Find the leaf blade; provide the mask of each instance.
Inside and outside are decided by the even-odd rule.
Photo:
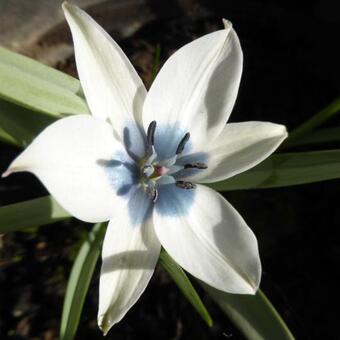
[[[183,294],[191,304],[206,323],[210,328],[213,324],[213,321],[210,315],[199,296],[195,289],[192,285],[189,279],[183,270],[170,256],[163,248],[160,254],[159,262],[162,266],[169,274],[179,288]]]
[[[0,207],[0,233],[5,233],[12,232],[32,227],[36,227],[67,219],[71,217],[51,196],[46,196],[40,198],[12,204]]]
[[[280,154],[273,155],[255,167],[245,172],[224,181],[209,184],[209,186],[218,191],[268,188],[272,188],[304,184],[340,178],[340,150],[328,150],[324,151],[318,151],[294,153]]]
[[[332,102],[319,112],[303,123],[292,131],[286,141],[287,144],[306,135],[336,115],[340,110],[340,97]]]
[[[32,75],[39,78],[48,78],[48,80],[58,86],[63,87],[69,90],[74,93],[80,93],[81,88],[79,80],[62,72],[50,67],[35,60],[18,53],[13,52],[5,48],[0,47],[0,59],[4,63],[11,65],[22,71],[27,72]]]
[[[14,145],[22,147],[26,147],[43,129],[54,122],[57,118],[39,112],[30,110],[0,99],[0,126],[10,138],[14,141]],[[2,138],[3,142],[8,142],[6,139]]]
[[[259,289],[256,295],[241,295],[225,293],[211,287],[202,282],[199,282],[224,313],[226,313],[233,322],[249,340],[265,340],[269,339],[282,340],[294,340],[294,337],[289,329],[279,314],[262,291]]]
[[[105,233],[107,223],[100,223],[95,225],[84,241],[77,255],[72,268],[68,282],[65,296],[60,328],[60,338],[66,340],[74,338],[78,327],[84,303],[93,273],[101,251],[101,246]]]
[[[15,104],[34,110],[55,116],[62,116],[67,114],[88,113],[89,111],[84,99],[81,95],[80,83],[75,79],[29,58],[25,57],[1,48],[0,51],[0,97]]]

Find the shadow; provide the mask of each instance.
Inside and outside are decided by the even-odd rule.
[[[133,99],[133,113],[135,117],[135,121],[126,125],[123,130],[123,141],[126,151],[131,158],[136,162],[145,156],[146,150],[146,134],[142,125],[142,114],[144,101],[147,93],[145,89],[144,85],[138,87]]]
[[[98,165],[104,168],[107,175],[113,188],[118,196],[124,196],[129,193],[132,187],[137,185],[139,180],[140,175],[140,171],[137,165],[133,163],[125,162],[116,159],[106,160],[100,159],[96,161]]]
[[[169,159],[175,156],[177,148],[180,142],[184,136],[188,131],[186,131],[181,127],[179,123],[177,123],[171,126],[169,125],[157,125],[155,132],[155,137],[154,135],[155,142],[154,144],[157,155],[157,160],[160,161]],[[183,153],[189,151],[191,147],[191,140],[189,139],[185,146]]]
[[[136,189],[130,194],[129,198],[128,207],[128,211],[131,223],[135,227],[139,227],[146,220],[151,217],[152,210],[154,205],[148,194],[140,187],[136,187]]]
[[[206,109],[207,115],[207,128],[210,129],[216,127],[220,124],[220,116],[218,113],[222,111],[229,111],[229,115],[232,110],[235,103],[238,90],[238,86],[236,90],[235,90],[233,73],[236,66],[236,62],[232,63],[233,58],[229,57],[227,62],[221,62],[214,70],[211,76],[210,75],[208,86],[205,94],[204,101]],[[232,102],[229,99],[230,97],[234,97]],[[226,124],[229,116],[225,120]],[[230,36],[227,38],[230,39]]]
[[[126,151],[130,158],[136,162],[137,162],[145,155],[146,149],[146,140],[145,133],[143,133],[141,128],[138,126],[132,127],[132,125],[128,127],[124,127],[123,132],[123,143]]]
[[[146,262],[141,263],[141,258],[146,257],[150,254],[148,250],[142,251],[128,251],[119,253],[102,259],[102,263],[101,274],[110,273],[118,270],[122,270],[127,269],[125,270],[136,269],[148,269],[153,270],[154,266],[149,263],[144,263]]]
[[[143,84],[143,86],[138,87],[133,99],[133,111],[136,118],[137,124],[138,125],[143,123],[142,116],[144,103],[147,93],[146,89]],[[141,131],[141,133],[145,138],[145,132],[143,128],[139,126]]]
[[[255,259],[258,257],[258,249],[254,247],[254,245],[244,240],[251,238],[248,234],[245,238],[245,233],[252,233],[252,231],[247,229],[246,223],[244,221],[245,227],[240,229],[238,213],[228,209],[223,209],[221,218],[223,219],[211,228],[213,228],[213,233],[214,243],[220,252],[228,259],[230,259],[230,264],[235,271],[246,281],[253,287],[255,288],[259,278],[253,276],[249,276],[250,273],[257,273],[258,263]],[[253,235],[254,238],[257,246],[256,237]],[[248,252],[248,256],[244,255]]]

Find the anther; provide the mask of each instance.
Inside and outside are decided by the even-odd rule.
[[[196,187],[196,185],[194,183],[185,181],[177,181],[176,184],[176,186],[182,189],[187,189],[185,190],[191,189],[195,189]]]
[[[158,197],[158,190],[156,188],[152,187],[153,188],[149,188],[148,187],[147,192],[152,201],[155,203]]]
[[[196,168],[197,169],[206,169],[209,167],[204,163],[200,162],[196,162],[194,163],[186,164],[184,165],[184,169]]]
[[[147,144],[150,145],[154,145],[154,137],[156,126],[156,121],[152,121],[149,125],[147,131]]]
[[[188,141],[190,137],[190,133],[188,132],[187,132],[179,143],[177,148],[176,153],[177,155],[183,152],[185,145]]]
[[[153,192],[152,201],[155,203],[158,197],[158,190],[157,189],[153,189]]]

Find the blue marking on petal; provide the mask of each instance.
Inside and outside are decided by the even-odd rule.
[[[141,187],[137,187],[129,196],[128,209],[130,220],[133,226],[140,226],[146,219],[150,217],[153,206],[153,204],[149,196]]]
[[[181,125],[177,123],[173,126],[165,125],[157,125],[155,132],[154,141],[154,145],[157,155],[157,161],[163,161],[175,156],[178,145],[184,136],[188,132],[179,126]],[[191,142],[189,138],[189,140],[186,144],[183,152],[186,153],[190,150],[191,146]]]
[[[131,189],[138,184],[140,176],[140,171],[137,165],[130,161],[124,160],[120,160],[118,155],[115,159],[107,160],[98,160],[97,163],[103,167],[110,181],[111,186],[115,190],[116,194],[120,196],[124,196],[128,194]]]
[[[125,125],[123,132],[123,140],[126,151],[131,158],[136,161],[144,157],[146,150],[146,136],[143,128],[135,123],[129,123]]]
[[[185,216],[189,212],[190,208],[193,204],[196,191],[195,189],[185,189],[179,188],[174,184],[169,184],[165,185],[158,186],[158,198],[155,204],[155,208],[159,214],[165,216],[178,217]]]
[[[186,155],[178,158],[176,162],[176,165],[180,165],[191,164],[198,162],[207,164],[209,167],[208,163],[209,159],[209,154],[207,153],[201,152],[197,152],[197,153]],[[172,175],[176,180],[183,179],[189,179],[190,177],[202,172],[206,170],[202,169],[188,168],[190,169],[184,169],[177,172]]]

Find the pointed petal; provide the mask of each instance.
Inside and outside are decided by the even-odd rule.
[[[122,210],[120,215],[110,221],[105,237],[102,253],[103,262],[100,277],[99,300],[98,323],[105,335],[113,325],[121,320],[128,311],[136,302],[144,291],[154,271],[160,252],[160,244],[154,232],[151,218],[145,218],[146,209],[138,209],[135,205],[135,212],[138,216],[138,223],[133,223],[136,219],[130,219],[128,208]],[[143,198],[138,194],[139,204]],[[143,199],[149,200],[148,196]]]
[[[166,129],[175,127],[186,132],[189,131],[194,145],[203,144],[208,140],[215,139],[224,127],[235,103],[241,77],[243,57],[239,41],[235,31],[233,30],[230,22],[225,21],[225,29],[208,34],[184,46],[171,56],[160,71],[152,85],[145,101],[143,116],[144,127],[154,120]],[[155,137],[157,140],[157,128]]]
[[[113,157],[120,155],[124,152],[121,145],[114,139],[111,125],[102,120],[86,115],[78,115],[59,120],[48,127],[11,163],[7,173],[26,171],[34,173],[41,181],[58,202],[72,215],[87,222],[96,222],[105,221],[111,218],[119,208],[123,198],[117,195],[121,186],[126,186],[132,176],[123,169],[115,176],[120,178],[120,183],[113,182],[112,177],[116,168],[111,169],[106,166],[106,162],[111,162]]]
[[[226,292],[242,294],[254,294],[259,286],[261,274],[261,268],[256,237],[236,210],[220,195],[211,189],[201,185],[191,190],[187,190],[168,185],[166,189],[160,191],[154,215],[155,231],[162,245],[175,261],[191,274],[215,288]]]
[[[78,74],[89,106],[93,115],[105,119],[109,119],[119,136],[123,137],[123,131],[125,127],[135,121],[142,126],[141,118],[142,108],[146,94],[146,90],[141,80],[125,54],[117,44],[92,18],[79,8],[64,2],[63,7],[64,13],[71,30],[73,37]]]
[[[245,171],[257,165],[273,153],[288,135],[285,125],[274,124],[267,122],[263,122],[249,121],[251,122],[233,123],[227,124],[219,137],[210,143],[198,153],[182,157],[177,164],[183,164],[194,163],[198,161],[204,161],[208,168],[203,170],[192,169],[182,171],[176,176],[194,182],[209,183],[220,181],[229,178]]]

